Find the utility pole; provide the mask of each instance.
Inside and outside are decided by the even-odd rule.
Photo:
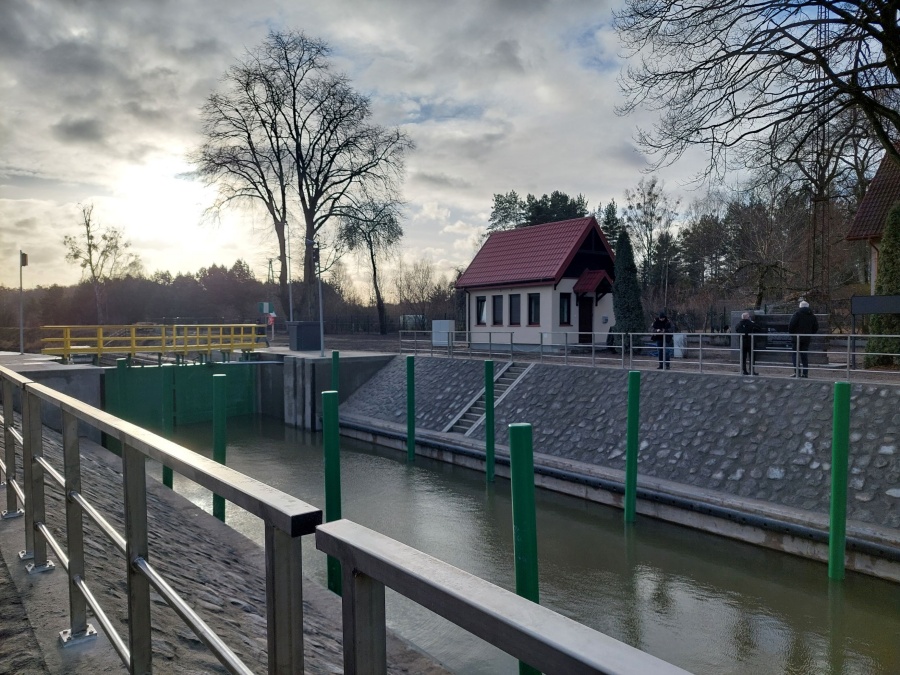
[[[28,265],[28,258],[27,254],[20,250],[20,282],[19,305],[20,342],[20,354],[24,354],[24,306],[23,283],[23,268]]]

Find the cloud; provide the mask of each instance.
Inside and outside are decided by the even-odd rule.
[[[100,120],[93,118],[74,118],[67,117],[53,125],[51,128],[58,139],[64,143],[70,143],[95,145],[103,145],[106,139],[106,133]]]

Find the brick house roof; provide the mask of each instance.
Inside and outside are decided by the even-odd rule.
[[[595,218],[587,217],[518,228],[491,234],[456,284],[456,288],[465,288],[489,286],[504,286],[543,283],[557,283],[562,277],[579,248],[594,228],[610,253],[609,245]]]
[[[900,200],[900,166],[889,157],[885,155],[859,206],[846,236],[846,240],[876,240],[881,238],[888,214],[892,206]]]

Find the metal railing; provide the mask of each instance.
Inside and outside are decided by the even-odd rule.
[[[515,332],[463,331],[452,332],[404,331],[400,333],[400,353],[467,358],[500,358],[508,360],[645,370],[659,367],[659,346],[652,333],[594,333],[571,331],[542,332],[535,343],[517,342]],[[875,379],[900,380],[900,350],[871,353],[866,350],[871,341],[882,338],[900,343],[900,336],[835,334],[791,335],[786,333],[748,334],[754,371],[761,375],[778,376],[805,375],[860,381]],[[741,373],[741,335],[732,333],[678,333],[670,336],[668,362],[679,371]],[[897,365],[893,367],[870,367],[865,364],[874,356],[891,357]],[[809,338],[809,348],[801,349],[803,338]],[[804,355],[808,362],[807,368],[802,367]]]
[[[213,351],[233,352],[254,350],[257,345],[257,332],[266,327],[255,324],[154,325],[149,324],[77,326],[43,326],[42,353],[61,357],[66,360],[78,355],[128,354],[133,356],[139,353],[183,355],[192,352],[209,354]]]
[[[359,675],[385,675],[386,664],[385,587],[390,588],[542,672],[575,675],[582,673],[648,674],[665,675],[685,674],[683,670],[426,554],[348,520],[338,520],[316,528],[316,547],[342,562],[344,672]]]
[[[50,547],[69,577],[70,627],[59,635],[65,645],[88,638],[96,632],[87,621],[88,606],[130,673],[151,672],[150,588],[154,589],[231,673],[253,673],[218,636],[149,562],[145,460],[152,458],[262,519],[265,527],[265,569],[269,673],[303,673],[303,635],[301,535],[312,533],[322,521],[321,510],[139,427],[1,367],[5,461],[1,464],[9,486],[7,513],[25,509],[25,549],[19,555],[31,573],[53,570],[55,564],[47,558]],[[125,533],[120,534],[81,492],[82,483],[78,428],[81,421],[122,443]],[[121,638],[85,579],[84,515],[91,519],[124,556],[127,584],[128,636]],[[63,471],[59,471],[44,458],[41,413],[42,403],[60,409],[62,417]],[[66,521],[65,549],[46,525],[44,489],[47,478],[65,493]],[[14,430],[13,399],[17,391],[22,405],[21,433]],[[22,487],[17,480],[16,445],[22,448]]]

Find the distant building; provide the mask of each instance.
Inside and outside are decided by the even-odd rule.
[[[455,285],[466,292],[466,329],[472,332],[471,342],[488,343],[488,333],[497,333],[490,339],[497,344],[509,344],[511,334],[515,345],[527,345],[600,342],[605,344],[606,334],[615,323],[611,293],[614,271],[614,254],[596,219],[588,217],[513,229],[491,234]]]
[[[878,268],[879,247],[889,211],[900,199],[900,166],[889,157],[885,155],[857,210],[845,239],[852,241],[867,240],[870,248],[870,294],[874,295]]]

